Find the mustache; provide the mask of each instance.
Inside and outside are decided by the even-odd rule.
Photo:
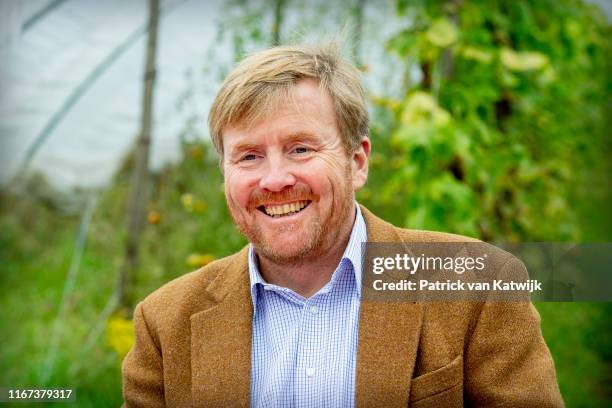
[[[296,185],[290,189],[279,192],[273,192],[258,190],[253,192],[249,200],[248,208],[253,210],[265,204],[285,203],[289,201],[304,201],[308,200],[313,201],[313,197],[311,189],[304,185]]]

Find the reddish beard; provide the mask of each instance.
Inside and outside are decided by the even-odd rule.
[[[344,177],[344,182],[339,185],[340,191],[336,190],[336,199],[332,201],[328,214],[315,213],[311,224],[300,228],[309,228],[303,234],[303,240],[299,242],[299,248],[292,248],[281,253],[278,249],[278,242],[271,241],[264,232],[261,225],[255,223],[251,224],[241,215],[241,211],[228,200],[228,206],[233,219],[241,232],[255,248],[258,255],[262,256],[279,265],[293,265],[308,262],[308,258],[315,256],[322,256],[340,238],[340,234],[345,232],[342,224],[349,217],[354,201],[350,168],[347,168]],[[309,206],[320,202],[320,197],[313,194],[311,189],[306,185],[299,183],[289,189],[276,193],[259,190],[253,191],[247,205],[247,211],[255,216],[259,206],[266,204],[285,203],[299,201],[313,201]],[[294,224],[290,224],[276,230],[280,233],[291,232],[301,227]],[[303,211],[313,211],[322,210],[318,205]]]
[[[235,217],[234,219],[239,229],[255,247],[258,254],[267,258],[278,264],[293,264],[300,261],[306,255],[315,247],[321,244],[322,237],[329,232],[322,226],[319,216],[316,216],[313,224],[308,227],[309,231],[306,242],[302,242],[301,250],[294,252],[290,255],[284,253],[280,253],[274,247],[273,243],[268,241],[260,225],[258,224],[249,225],[239,222]],[[290,188],[279,192],[275,192],[256,190],[251,194],[247,207],[249,212],[261,211],[258,208],[264,205],[270,205],[301,201],[319,202],[320,197],[312,194],[312,190],[304,184],[298,183]],[[291,224],[286,226],[278,227],[278,233],[293,232],[297,227],[296,225]]]

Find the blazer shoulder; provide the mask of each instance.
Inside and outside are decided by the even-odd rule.
[[[229,266],[238,262],[244,262],[240,258],[246,256],[245,249],[226,257],[214,261],[199,269],[181,276],[165,284],[144,298],[141,303],[143,309],[143,313],[153,318],[166,315],[167,316],[177,313],[186,314],[193,313],[202,308],[211,301],[211,296],[208,292],[208,288]]]
[[[511,253],[497,246],[472,237],[444,232],[421,230],[406,229],[395,227],[396,231],[398,235],[404,243],[445,243],[462,244],[469,254],[476,256],[486,255],[490,266],[499,270],[507,265],[518,270],[525,268],[521,260]]]
[[[362,213],[366,222],[368,230],[368,240],[371,242],[392,242],[409,244],[412,243],[418,244],[425,243],[447,243],[468,244],[464,247],[471,253],[477,253],[482,252],[488,254],[490,262],[494,262],[496,267],[498,267],[512,260],[516,264],[521,264],[520,260],[510,253],[498,247],[475,238],[446,232],[411,229],[400,228],[376,216],[365,207],[361,206]]]
[[[433,242],[431,243],[440,242],[478,242],[482,243],[483,242],[475,238],[451,233],[435,231],[422,230],[408,229],[395,227],[396,231],[404,242]]]

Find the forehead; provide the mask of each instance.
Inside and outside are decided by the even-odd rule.
[[[326,91],[320,87],[317,81],[309,79],[305,79],[298,82],[287,94],[277,97],[253,124],[245,124],[244,121],[228,127],[222,131],[223,144],[225,151],[231,150],[235,145],[244,142],[247,138],[251,143],[263,138],[275,138],[299,134],[310,134],[323,137],[339,136],[335,112],[332,99]]]

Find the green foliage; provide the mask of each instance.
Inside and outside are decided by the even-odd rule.
[[[52,330],[57,318],[61,296],[74,245],[79,219],[65,214],[34,196],[33,191],[27,196],[14,196],[2,193],[0,200],[0,308],[3,312],[0,319],[1,348],[0,353],[0,382],[6,386],[68,387],[75,388],[80,407],[119,406],[121,402],[120,390],[121,384],[117,356],[98,338],[86,351],[84,347],[95,321],[112,291],[115,279],[113,260],[118,257],[119,241],[111,235],[91,237],[91,249],[84,254],[76,284],[78,289],[68,298],[65,318],[53,369],[46,381],[43,381],[43,367],[49,349]],[[62,404],[44,403],[39,406],[66,406]],[[118,245],[110,245],[109,238]],[[96,223],[102,221],[96,216]]]
[[[542,316],[542,331],[555,361],[558,381],[567,407],[608,407],[612,398],[610,388],[612,359],[610,355],[610,342],[612,334],[612,304],[586,303],[539,303],[535,305]]]
[[[70,296],[53,368],[47,381],[43,381],[43,368],[50,344],[50,336],[57,318],[66,276],[73,254],[79,220],[77,216],[63,214],[49,202],[36,198],[37,186],[28,186],[28,197],[3,194],[0,198],[0,259],[1,275],[0,309],[9,312],[0,314],[0,363],[3,368],[0,378],[0,384],[15,386],[75,387],[79,407],[105,407],[121,405],[121,385],[120,362],[130,336],[117,318],[111,318],[107,325],[101,312],[112,296],[122,259],[130,158],[117,176],[111,188],[101,195],[92,220],[74,291]],[[217,158],[211,146],[205,143],[183,142],[184,159],[177,165],[169,166],[155,176],[149,215],[140,248],[140,265],[137,278],[137,296],[139,300],[170,280],[197,268],[209,261],[233,253],[246,243],[231,221],[226,206]]]
[[[388,40],[388,49],[403,58],[411,79],[404,86],[402,98],[374,97],[374,124],[371,132],[374,149],[370,184],[376,193],[366,189],[359,197],[388,219],[407,227],[445,230],[497,241],[586,239],[580,222],[587,211],[575,202],[595,199],[603,205],[610,196],[606,193],[594,197],[582,187],[596,179],[604,192],[609,184],[608,178],[595,177],[606,170],[593,164],[604,162],[611,149],[606,127],[610,86],[609,75],[609,26],[595,9],[573,0],[541,1],[484,1],[466,2],[436,1],[418,2],[410,9],[400,1],[398,11],[409,14],[417,22]],[[609,222],[609,214],[599,212],[600,221]]]
[[[405,227],[447,231],[474,236],[489,241],[523,241],[610,240],[610,169],[608,159],[612,152],[608,130],[610,83],[609,75],[610,27],[597,10],[578,1],[446,1],[398,2],[398,11],[416,22],[389,39],[387,48],[405,60],[408,81],[402,85],[401,98],[373,97],[372,156],[368,186],[357,195],[361,201],[388,220]],[[561,389],[568,406],[608,406],[609,388],[612,363],[609,350],[612,314],[607,304],[539,304],[544,334],[554,357]]]

